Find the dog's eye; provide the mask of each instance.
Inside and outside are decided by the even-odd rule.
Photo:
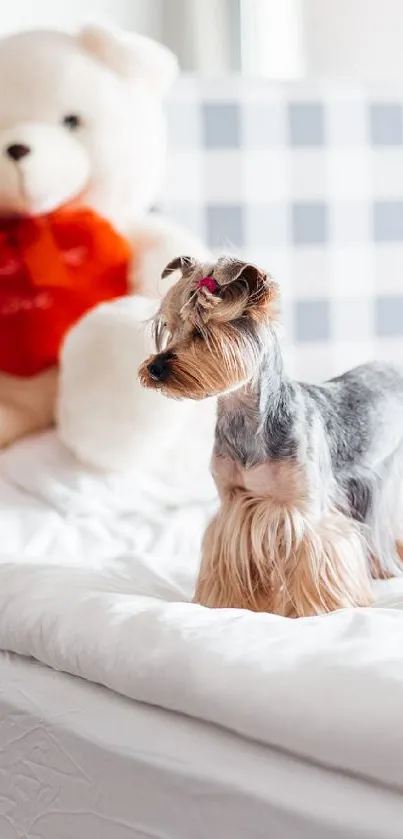
[[[73,114],[69,114],[64,116],[62,122],[63,126],[70,130],[70,131],[74,131],[78,129],[82,125],[82,121],[79,115]]]
[[[154,322],[152,326],[154,339],[158,352],[162,351],[166,346],[170,337],[170,333],[166,322],[162,320],[157,318]]]

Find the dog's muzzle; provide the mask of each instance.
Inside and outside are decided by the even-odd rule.
[[[173,352],[166,352],[157,356],[147,367],[148,372],[152,380],[161,383],[167,380],[171,370],[171,363],[175,356]]]

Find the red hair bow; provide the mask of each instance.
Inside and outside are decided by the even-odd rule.
[[[204,277],[198,281],[197,285],[197,289],[198,288],[206,287],[208,289],[210,293],[214,294],[216,291],[218,286],[216,281],[213,277],[209,276],[210,277]]]

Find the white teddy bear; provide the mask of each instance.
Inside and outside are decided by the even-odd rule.
[[[60,383],[58,415],[61,438],[77,455],[95,465],[110,468],[124,468],[130,458],[155,449],[155,428],[166,429],[171,445],[191,410],[141,390],[137,380],[137,367],[150,349],[150,338],[142,323],[155,310],[160,275],[167,262],[182,252],[206,259],[206,249],[191,235],[147,211],[157,196],[165,160],[166,142],[162,98],[177,73],[176,59],[168,49],[144,37],[94,25],[85,27],[75,35],[53,31],[27,31],[0,40],[0,218],[45,218],[64,206],[85,207],[103,218],[128,241],[133,255],[128,288],[137,295],[102,305],[83,317],[70,332],[62,353],[62,372],[60,382],[58,365],[24,378],[7,370],[0,373],[0,447],[30,432],[52,425]],[[2,307],[0,293],[0,318],[9,328],[14,313],[27,303],[19,299]],[[0,261],[0,288],[11,281],[13,262]]]

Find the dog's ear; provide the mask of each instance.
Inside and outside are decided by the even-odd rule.
[[[223,259],[217,262],[217,270],[213,273],[218,280],[220,285],[233,299],[243,303],[244,307],[248,309],[249,314],[257,318],[268,315],[273,316],[278,295],[278,287],[269,274],[253,264],[233,259]]]
[[[190,276],[195,269],[197,264],[195,259],[189,256],[181,256],[175,258],[168,263],[164,269],[162,273],[162,280],[169,276],[173,273],[180,270],[182,277],[186,278]]]
[[[268,295],[274,298],[278,293],[278,289],[276,284],[268,273],[250,262],[241,262],[241,260],[232,259],[219,264],[220,272],[220,284],[226,286],[235,284],[239,287],[239,291],[247,292],[248,296],[257,303],[262,299],[266,299]]]
[[[273,284],[271,277],[265,272],[253,264],[234,260],[225,264],[225,269],[221,276],[221,280],[222,284],[226,285],[241,282],[251,297],[265,295]]]

